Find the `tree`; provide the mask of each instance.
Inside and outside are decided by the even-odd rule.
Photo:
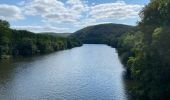
[[[0,26],[6,27],[9,28],[10,26],[9,22],[8,22],[4,20],[0,20]]]
[[[21,42],[19,43],[18,44],[17,49],[19,50],[19,54],[22,55],[31,55],[35,54],[36,50],[36,46],[33,41],[32,39],[28,38],[23,38]]]

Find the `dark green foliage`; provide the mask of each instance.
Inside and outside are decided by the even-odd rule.
[[[9,28],[9,23],[5,21],[1,20],[0,21],[0,56],[9,55],[21,55],[26,56],[38,54],[42,54],[65,49],[70,48],[77,46],[80,46],[81,44],[78,39],[74,38],[71,38],[61,37],[45,34],[35,34],[31,32],[23,30],[13,30]]]
[[[19,55],[31,55],[35,53],[36,49],[37,49],[35,44],[34,43],[32,39],[28,38],[23,38],[17,45],[17,47],[16,47],[18,50]]]
[[[90,26],[80,30],[74,33],[72,36],[75,37],[79,38],[83,43],[94,44],[106,44],[111,45],[115,47],[117,45],[118,39],[121,35],[130,30],[134,27],[131,26],[118,24],[102,24],[100,25]]]
[[[0,21],[0,55],[2,55],[11,52],[9,50],[9,46],[11,42],[11,30],[9,30],[9,23],[5,21],[1,20]]]
[[[30,32],[24,31],[18,31],[9,29],[9,24],[5,21],[0,21],[0,55],[27,55],[41,53],[45,53],[73,47],[81,45],[81,42],[86,43],[98,43],[107,44],[117,48],[118,53],[121,60],[127,70],[126,73],[126,78],[130,79],[135,81],[135,85],[131,88],[131,92],[134,100],[170,100],[170,39],[170,0],[151,0],[151,2],[146,6],[144,8],[140,13],[141,21],[135,28],[131,26],[115,24],[106,24],[98,25],[87,27],[83,29],[76,32],[68,38],[58,37],[54,37],[50,35],[40,35],[42,34],[37,35]],[[77,40],[80,39],[81,41]]]
[[[78,38],[72,37],[68,37],[67,42],[67,47],[70,48],[78,46],[82,44],[82,43]]]
[[[8,22],[4,20],[0,20],[0,26],[2,26],[7,28],[11,27],[10,26],[9,22]]]
[[[140,24],[138,26],[138,30],[131,33],[129,33],[123,36],[119,42],[120,46],[118,49],[120,57],[122,57],[124,65],[125,64],[126,65],[128,78],[130,77],[132,79],[137,83],[132,89],[132,93],[135,100],[169,100],[170,98],[170,45],[169,47],[170,41],[170,0],[152,0],[142,11],[140,15],[141,15],[142,21],[138,23]]]

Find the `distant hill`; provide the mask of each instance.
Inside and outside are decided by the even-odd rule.
[[[92,43],[97,44],[95,43],[99,44],[97,43],[107,44],[111,43],[111,40],[113,44],[117,42],[118,37],[120,37],[120,36],[128,31],[132,30],[133,28],[133,26],[119,24],[115,24],[109,23],[111,24],[103,24],[91,26],[89,26],[77,31],[70,36],[75,37],[76,37],[82,41],[83,43],[87,43],[91,44]]]
[[[60,37],[67,37],[71,35],[73,33],[59,33],[47,32],[42,32],[44,33],[40,33],[38,34],[43,34],[55,36]]]

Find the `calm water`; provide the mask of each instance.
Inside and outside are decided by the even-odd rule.
[[[96,45],[90,44],[92,45],[85,45],[69,50],[62,51],[42,56],[25,58],[12,60],[0,61],[0,100],[126,100],[124,85],[122,78],[123,68],[119,60],[115,49],[105,45]]]

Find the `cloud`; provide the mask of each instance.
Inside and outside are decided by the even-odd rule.
[[[91,17],[97,20],[106,19],[115,19],[119,20],[133,18],[138,17],[138,14],[141,9],[144,6],[140,5],[137,5],[127,4],[123,1],[118,1],[114,3],[108,3],[96,5],[91,7],[90,11],[89,13]]]
[[[79,0],[69,0],[65,3],[72,5],[78,4],[82,4],[83,3]]]
[[[30,0],[30,1],[25,3],[24,7],[24,11],[26,15],[43,15],[49,13],[56,12],[61,13],[59,12],[63,12],[67,9],[64,8],[64,4],[61,2],[57,0]]]
[[[23,6],[24,10],[24,13],[27,15],[34,16],[39,15],[43,18],[43,22],[45,19],[46,21],[57,22],[74,22],[80,19],[82,15],[81,15],[85,10],[87,6],[80,0],[67,0],[67,2],[65,3],[62,2],[57,0],[31,0],[31,2],[29,2],[25,3],[24,8]]]
[[[56,27],[49,25],[45,26],[31,25],[33,26],[29,25],[27,26],[11,26],[12,29],[23,30],[29,30],[29,31],[38,33],[39,32],[62,32],[60,33],[64,32],[68,32],[69,29],[67,28],[62,28]]]
[[[0,5],[0,19],[9,20],[7,21],[12,20],[16,20],[23,19],[24,18],[21,11],[19,7],[13,5],[1,4]]]
[[[64,23],[62,22],[67,23],[71,23],[76,22],[75,16],[69,13],[53,13],[49,14],[43,15],[44,21],[45,22],[60,23]],[[77,15],[77,17],[78,17],[78,16]]]
[[[23,17],[24,14],[26,18],[26,20],[30,20],[29,17],[32,16],[38,18],[40,17],[41,22],[38,22],[38,24],[42,23],[46,25],[47,24],[52,26],[24,26],[18,26],[15,28],[25,29],[36,32],[37,30],[42,31],[53,31],[58,32],[69,31],[74,31],[83,27],[89,26],[90,25],[94,25],[99,23],[103,23],[108,22],[106,23],[113,22],[118,22],[117,20],[121,20],[120,23],[121,22],[128,19],[137,19],[139,11],[142,9],[143,5],[132,4],[128,4],[126,3],[122,0],[118,0],[117,2],[107,3],[97,4],[93,3],[90,5],[86,0],[39,0],[26,0],[19,3],[18,2],[18,7],[16,6],[12,6],[6,5],[2,7],[1,5],[0,8],[0,18],[4,18],[12,20],[20,19],[24,18]],[[2,9],[10,9],[10,11],[4,10]],[[62,28],[58,28],[58,26],[62,26]],[[11,13],[6,13],[8,12],[13,12]]]

